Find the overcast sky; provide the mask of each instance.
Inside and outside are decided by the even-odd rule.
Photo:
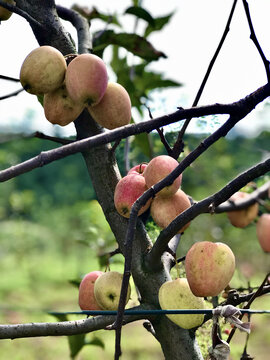
[[[189,107],[192,103],[211,59],[220,40],[226,24],[233,0],[169,0],[165,2],[161,0],[144,0],[143,5],[154,16],[163,16],[173,11],[175,12],[171,22],[163,31],[152,34],[150,40],[158,50],[165,52],[168,58],[160,60],[152,64],[153,68],[163,72],[167,78],[172,78],[185,85],[178,89],[155,93],[153,100],[149,105],[153,112],[154,117],[175,111],[177,106]],[[217,102],[226,103],[236,101],[266,83],[266,77],[264,68],[258,53],[249,37],[249,30],[243,8],[242,1],[239,0],[229,34],[212,72],[199,104],[209,104]],[[1,54],[0,61],[0,74],[18,78],[21,64],[30,51],[38,46],[29,26],[25,20],[14,14],[9,21],[2,22],[0,29]],[[16,97],[0,102],[0,124],[18,124],[24,119],[30,119],[29,110],[34,110],[34,116],[31,121],[33,130],[40,130],[46,132],[51,132],[53,126],[45,120],[42,108],[33,95],[23,93]],[[255,31],[266,56],[270,59],[270,24],[269,20],[270,8],[270,0],[250,0],[249,2]],[[118,1],[105,0],[93,1],[77,0],[79,4],[88,6],[95,5],[101,12],[109,12],[116,11],[122,13],[130,5],[132,1],[116,0]],[[243,121],[239,128],[244,132],[254,133],[255,129],[254,124],[258,127],[265,122],[266,114],[262,106],[258,106],[256,112]],[[0,80],[0,97],[18,88],[19,85]],[[134,16],[126,15],[121,18],[127,32],[132,32],[134,24]],[[75,1],[65,0],[60,0],[55,2],[67,7],[72,5]],[[74,132],[74,128],[72,124],[64,128],[67,134]],[[72,35],[76,37],[72,27],[66,24]]]

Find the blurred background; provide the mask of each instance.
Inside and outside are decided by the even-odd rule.
[[[107,253],[115,249],[115,241],[98,203],[81,155],[76,154],[1,184],[0,211],[0,319],[1,323],[15,323],[53,321],[57,320],[46,311],[79,311],[77,285],[84,274],[93,270],[104,269],[108,262]],[[155,88],[148,89],[143,101],[132,109],[134,122],[149,119],[144,103],[149,107],[154,117],[175,111],[177,106],[187,107],[191,105],[209,63],[224,30],[232,2],[226,1],[221,3],[211,0],[202,2],[166,1],[166,10],[162,1],[152,2],[145,0],[142,6],[154,17],[171,15],[165,27],[160,31],[151,33],[148,39],[159,50],[165,52],[168,58],[149,63],[149,72],[163,75],[161,80],[171,79],[171,83],[161,83]],[[184,172],[182,189],[196,200],[200,200],[218,190],[239,173],[269,156],[269,104],[267,100],[240,123],[225,139],[221,139]],[[249,31],[242,7],[238,4],[229,36],[210,78],[200,104],[236,101],[266,82],[263,65],[249,37]],[[64,128],[51,125],[44,117],[42,106],[35,97],[26,93],[0,101],[0,168],[4,169],[33,157],[39,153],[59,146],[51,141],[35,138],[32,134],[36,131],[41,131],[48,135],[73,138],[75,134],[73,123]],[[230,286],[247,288],[259,286],[270,267],[269,255],[262,251],[257,240],[255,222],[243,230],[231,226],[226,214],[214,215],[205,214],[195,219],[184,235],[179,248],[178,257],[184,256],[193,242],[207,240],[225,242],[232,248],[237,260],[237,269]],[[38,46],[26,21],[14,14],[8,22],[2,22],[0,29],[0,41],[3,49],[0,59],[0,75],[18,77],[21,63],[30,51]],[[67,338],[49,338],[12,340],[1,340],[1,353],[4,358],[52,360],[69,358],[70,350]],[[138,322],[125,326],[123,333],[123,359],[162,359],[159,343]],[[165,152],[156,132],[130,138],[130,167]],[[264,360],[270,345],[269,315],[254,315],[248,350],[258,360]],[[84,347],[76,357],[82,360],[92,358],[106,359],[113,358],[114,346],[114,332],[100,331],[86,336],[93,345]],[[195,148],[204,138],[215,130],[227,117],[213,116],[193,120],[185,139],[185,149],[179,160]],[[117,14],[121,27],[110,24],[114,30],[132,32],[136,22],[132,16],[123,13],[132,3],[127,1],[111,2],[102,0],[96,4],[78,0],[79,5],[96,5],[101,14]],[[269,1],[250,2],[255,28],[261,44],[267,52],[269,40],[269,22],[265,20],[265,14],[269,14],[270,6]],[[126,81],[111,64],[112,52],[108,47],[102,55],[108,66],[111,79]],[[245,338],[241,333],[232,340],[232,359],[239,359],[243,349]],[[0,97],[18,89],[18,84],[1,80]],[[121,173],[125,175],[124,142],[122,141],[116,153]],[[182,124],[165,128],[167,141],[172,145]],[[210,345],[209,326],[207,322],[199,339],[201,346],[205,349]],[[110,269],[119,271],[123,270],[123,258],[118,254],[110,260]],[[253,309],[269,309],[269,295],[254,302]],[[123,56],[130,67],[140,63],[139,58],[125,52]],[[150,218],[147,224],[150,236],[155,239],[159,231]],[[104,29],[106,22],[96,18],[92,23],[93,32]],[[258,187],[269,179],[267,175],[257,180]],[[55,2],[69,7],[74,1],[59,1]],[[69,24],[65,24],[75,40],[77,38]],[[131,304],[136,302],[136,294],[133,287]],[[143,21],[139,22],[137,32],[143,31]],[[260,211],[265,212],[265,208],[261,206]]]

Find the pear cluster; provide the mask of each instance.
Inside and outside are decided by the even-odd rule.
[[[33,50],[25,59],[21,67],[20,74],[20,81],[25,90],[31,94],[43,96],[44,113],[47,120],[53,124],[57,124],[63,126],[67,125],[76,119],[86,107],[93,119],[103,127],[111,130],[131,123],[131,102],[128,94],[124,87],[117,83],[112,82],[108,82],[108,76],[106,66],[102,59],[95,55],[91,54],[84,54],[64,57],[60,51],[53,47],[49,46],[42,46]]]
[[[101,271],[92,271],[84,276],[80,284],[79,289],[79,297],[78,302],[81,310],[117,310],[119,302],[121,290],[123,275],[116,271],[103,272]],[[128,285],[128,291],[127,295],[126,302],[127,303],[130,297],[131,289],[130,285]]]
[[[178,162],[172,157],[165,155],[161,155],[154,158],[147,164],[141,164],[134,167],[128,172],[128,174],[119,181],[115,189],[114,196],[114,202],[118,213],[129,219],[132,206],[137,199],[147,190],[162,180],[167,176],[178,166]],[[149,199],[145,205],[140,210],[138,214],[140,215],[143,213],[150,207],[151,216],[158,226],[160,226],[162,229],[168,226],[174,218],[191,206],[188,196],[180,188],[182,180],[182,174],[180,174],[172,183],[158,192],[153,200]],[[188,223],[178,231],[182,233],[189,225]]]

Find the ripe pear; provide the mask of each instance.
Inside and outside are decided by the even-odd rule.
[[[257,216],[258,215],[259,207],[258,203],[254,203],[254,204],[250,206],[245,209],[233,211],[228,212],[227,215],[232,225],[236,227],[243,228],[250,224]],[[248,195],[248,194],[242,191],[234,193],[230,199],[230,200],[235,201],[243,199],[249,196]]]
[[[114,194],[114,201],[115,207],[118,213],[124,217],[129,218],[130,214],[131,208],[135,201],[147,190],[144,177],[138,172],[134,172],[129,174],[124,177],[117,183]],[[139,216],[146,211],[149,207],[151,203],[151,199],[149,199],[146,204],[142,207],[138,213]]]
[[[100,306],[98,304],[94,296],[94,285],[97,278],[103,274],[103,272],[101,271],[92,271],[84,276],[80,284],[79,289],[79,297],[78,302],[81,309],[82,310],[102,310]]]
[[[144,175],[146,182],[147,187],[149,188],[156,184],[167,176],[179,165],[177,161],[173,158],[167,155],[161,155],[152,159],[149,163],[147,167],[144,172]],[[176,193],[179,188],[181,184],[182,178],[182,174],[180,174],[174,181],[172,184],[165,187],[158,193],[159,196],[166,197],[170,196]]]
[[[83,104],[76,102],[72,100],[67,92],[65,85],[63,84],[61,87],[52,92],[48,93],[44,95],[43,103],[45,116],[47,120],[53,124],[57,124],[61,126],[65,126],[75,120],[80,114],[84,108]]]
[[[129,95],[125,88],[121,84],[109,82],[105,93],[101,100],[97,105],[93,106],[88,106],[88,110],[95,121],[103,127],[111,130],[129,124],[131,120],[131,103]]]
[[[169,197],[164,197],[156,196],[152,201],[150,211],[152,217],[156,224],[162,228],[162,229],[166,227],[180,214],[191,206],[188,196],[180,188],[175,194]],[[177,233],[181,233],[188,227],[190,223],[185,224]],[[148,167],[144,170],[146,171]]]
[[[121,290],[123,275],[118,272],[114,271],[109,271],[99,276],[95,282],[94,288],[94,292],[95,298],[98,304],[102,309],[107,310],[117,310],[119,302]],[[131,289],[129,283],[128,287],[128,291],[127,295],[126,302],[127,303],[130,297]]]
[[[178,278],[175,280],[167,281],[160,287],[158,296],[161,309],[167,310],[188,309],[206,309],[205,303],[203,298],[198,297],[194,296],[190,289],[188,282],[186,278]],[[204,314],[167,314],[166,316],[173,322],[181,327],[185,329],[189,329],[200,326],[204,319]]]
[[[20,74],[20,80],[22,85],[26,91],[32,94],[39,95],[54,91],[61,86],[64,80],[66,69],[67,67],[65,59],[61,52],[55,48],[50,46],[41,46],[41,47],[34,49],[25,59],[21,67]]]
[[[8,20],[10,18],[13,13],[14,12],[12,12],[5,8],[1,6],[0,7],[0,22],[3,21]],[[16,5],[16,2],[12,0],[2,0],[5,2],[12,5]]]
[[[262,249],[266,252],[270,252],[270,214],[266,214],[266,213],[260,216],[256,225],[256,231],[258,240]]]
[[[108,82],[108,78],[106,66],[102,59],[95,55],[91,54],[82,54],[75,57],[69,64],[67,68],[65,80],[66,84],[67,90],[71,98],[76,102],[82,103],[86,106],[95,105],[99,103],[105,93],[107,86]]]
[[[216,296],[223,290],[224,290],[229,283],[235,271],[235,257],[229,246],[220,242],[215,243],[208,241],[202,241],[194,244],[189,250],[186,255],[185,264],[186,276],[191,290],[195,296],[201,296],[205,297],[210,296]]]

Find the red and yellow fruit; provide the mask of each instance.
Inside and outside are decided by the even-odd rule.
[[[131,120],[131,103],[129,95],[123,86],[117,83],[109,82],[105,93],[101,100],[97,105],[93,106],[88,106],[88,110],[95,121],[103,127],[111,130],[129,124]]]
[[[256,231],[258,240],[262,249],[266,252],[270,252],[270,214],[264,214],[260,216],[256,225]]]
[[[98,277],[102,275],[104,273],[101,271],[92,271],[84,276],[80,284],[79,289],[79,300],[78,300],[81,310],[100,310],[102,309],[98,304],[95,298],[94,293],[94,286],[96,281]]]
[[[20,80],[22,85],[27,92],[37,95],[44,94],[54,91],[60,87],[63,83],[67,67],[65,59],[61,52],[55,48],[50,46],[42,46],[38,48],[33,50],[25,59],[21,67],[20,74]]]
[[[81,103],[85,106],[90,106],[98,104],[101,100],[106,90],[108,82],[108,78],[107,71],[105,64],[102,59],[95,55],[91,54],[82,54],[75,57],[69,64],[67,68],[65,80],[67,90],[69,94],[73,101]]]
[[[215,243],[207,241],[202,241],[194,244],[189,250],[186,256],[185,263],[186,276],[191,290],[195,296],[200,296],[204,297],[209,296],[217,296],[220,292],[224,290],[229,283],[235,271],[235,258],[233,253],[229,246],[223,243]]]
[[[227,215],[232,225],[236,227],[243,228],[250,224],[253,220],[257,217],[259,208],[258,203],[254,203],[254,204],[244,209],[240,210],[231,211],[227,213]],[[229,199],[232,201],[237,202],[238,200],[242,200],[249,196],[248,195],[248,194],[244,192],[237,192]]]

